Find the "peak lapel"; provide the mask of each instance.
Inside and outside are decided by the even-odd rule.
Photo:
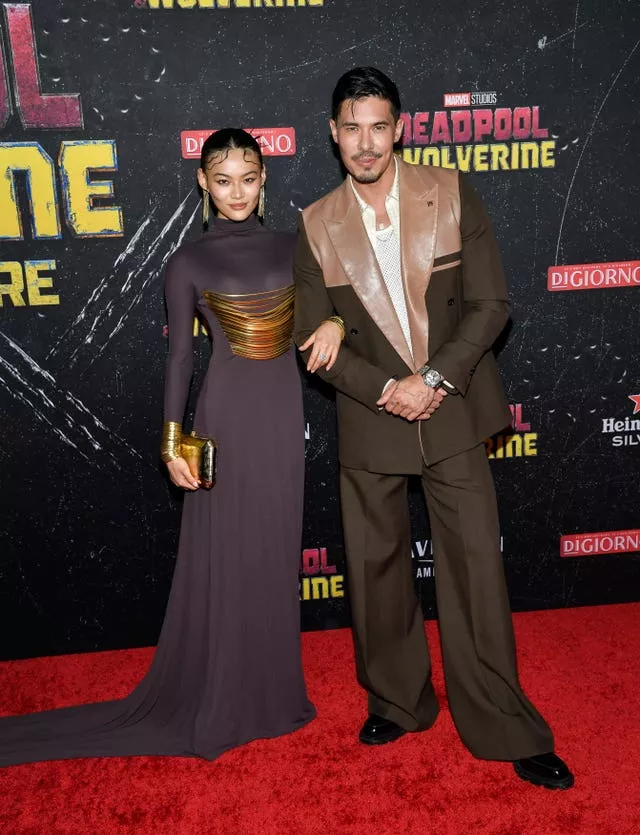
[[[408,367],[413,370],[415,366],[411,353],[363,223],[360,210],[348,180],[344,181],[342,194],[333,219],[325,219],[324,223],[346,276],[364,307],[386,338]]]
[[[421,178],[417,176],[410,165],[399,161],[400,171],[400,225],[402,264],[402,272],[409,319],[415,367],[420,368],[428,359],[429,322],[426,307],[425,296],[431,276],[436,248],[438,208],[438,188],[436,184],[426,187]]]

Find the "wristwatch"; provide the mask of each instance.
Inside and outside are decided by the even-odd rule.
[[[418,371],[423,380],[424,384],[434,389],[439,388],[443,381],[443,375],[436,370],[425,364]]]

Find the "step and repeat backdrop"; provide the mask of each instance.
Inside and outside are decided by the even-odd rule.
[[[415,165],[436,165],[468,171],[494,219],[512,291],[513,319],[496,349],[512,406],[513,424],[486,444],[498,488],[504,555],[514,610],[640,600],[640,376],[638,358],[640,346],[640,124],[640,8],[622,0],[433,3],[411,0],[37,0],[0,6],[0,658],[152,644],[158,636],[174,564],[181,505],[158,460],[164,363],[167,347],[162,270],[180,243],[201,234],[195,176],[202,139],[214,128],[241,125],[260,137],[268,165],[267,224],[293,231],[299,210],[337,185],[341,176],[330,141],[327,119],[331,89],[342,72],[356,65],[375,64],[397,81],[403,98],[403,158]],[[337,485],[335,414],[331,391],[305,379],[307,472],[305,525],[300,567],[301,612],[304,629],[331,628],[350,623]],[[433,563],[428,523],[420,494],[412,489],[414,575],[427,618],[435,615]],[[196,390],[209,356],[208,339],[195,324]],[[257,541],[256,570],[268,574],[271,554]]]

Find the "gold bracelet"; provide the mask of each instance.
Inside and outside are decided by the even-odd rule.
[[[346,332],[344,322],[340,316],[334,315],[323,321],[335,323],[341,331],[341,339],[344,340]]]
[[[182,424],[175,422],[169,422],[165,421],[163,425],[160,454],[163,462],[167,463],[177,458],[181,457],[181,452],[180,447],[182,435]]]

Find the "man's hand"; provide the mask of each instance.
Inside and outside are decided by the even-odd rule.
[[[443,392],[424,385],[421,375],[415,374],[404,378],[393,384],[389,385],[381,398],[377,401],[377,405],[385,408],[387,412],[404,418],[409,421],[413,421],[417,419],[428,419],[439,406],[444,396]]]
[[[448,394],[447,390],[441,387],[435,391],[435,396],[427,410],[418,416],[416,420],[428,420],[439,407],[444,399]]]

